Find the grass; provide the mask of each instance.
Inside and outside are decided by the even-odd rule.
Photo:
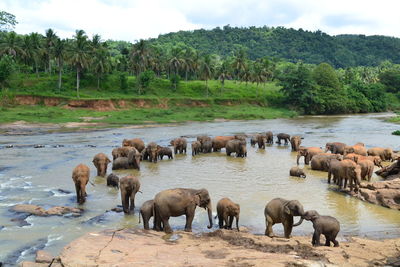
[[[78,122],[83,122],[85,117],[102,118],[92,121],[113,125],[140,124],[152,122],[159,123],[181,122],[188,121],[210,121],[220,118],[230,120],[261,119],[269,119],[285,117],[286,118],[296,116],[296,113],[287,109],[281,108],[264,107],[255,105],[242,104],[233,106],[214,105],[207,107],[173,107],[168,109],[154,108],[149,108],[109,111],[97,111],[82,109],[66,109],[59,107],[50,107],[38,105],[36,106],[18,106],[6,108],[0,108],[0,123],[7,123],[21,120],[32,123],[55,123]]]

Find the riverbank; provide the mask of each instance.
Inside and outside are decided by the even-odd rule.
[[[51,266],[147,266],[371,266],[398,266],[400,262],[400,239],[373,240],[351,236],[339,237],[340,247],[312,247],[311,242],[311,236],[295,236],[289,239],[275,237],[271,238],[265,236],[250,234],[243,227],[241,232],[222,230],[217,230],[211,233],[195,234],[179,231],[170,236],[160,232],[132,229],[107,230],[99,232],[90,232],[67,245],[55,260]],[[36,264],[25,262],[20,266],[48,266],[48,263]]]

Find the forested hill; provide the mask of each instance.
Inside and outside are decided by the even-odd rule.
[[[249,58],[254,60],[265,56],[285,59],[289,61],[296,62],[300,60],[306,63],[318,64],[322,62],[326,62],[336,67],[365,66],[375,66],[385,60],[389,60],[395,63],[400,63],[400,38],[381,36],[349,35],[345,35],[331,36],[320,31],[313,32],[302,30],[288,29],[281,27],[272,28],[268,27],[256,27],[242,28],[225,26],[222,28],[217,28],[210,30],[203,29],[191,31],[182,31],[161,35],[157,38],[151,40],[152,43],[159,44],[163,46],[174,45],[181,42],[202,52],[208,54],[216,54],[224,56],[232,55],[234,50],[241,47],[246,48]]]

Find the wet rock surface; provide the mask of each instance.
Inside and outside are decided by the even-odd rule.
[[[76,208],[72,207],[62,206],[57,206],[47,209],[47,210],[42,207],[36,205],[26,204],[19,204],[12,207],[11,210],[17,213],[25,213],[29,215],[44,216],[61,216],[67,214],[71,214],[74,216],[79,216],[84,211],[81,209]]]
[[[367,266],[371,264],[379,266],[390,264],[397,261],[399,256],[397,249],[400,245],[400,239],[391,239],[378,241],[352,237],[348,237],[346,241],[342,241],[339,248],[329,247],[311,247],[311,236],[295,237],[290,239],[280,238],[272,238],[254,235],[244,231],[240,232],[225,230],[219,230],[209,233],[198,235],[179,231],[175,233],[180,238],[175,238],[171,241],[168,235],[160,232],[132,229],[120,229],[89,233],[72,242],[63,249],[59,257],[61,266],[114,266],[118,265],[131,266],[318,266]]]

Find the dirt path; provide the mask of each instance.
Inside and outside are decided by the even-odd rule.
[[[353,237],[346,237],[347,241],[342,241],[339,248],[329,247],[312,247],[310,243],[311,237],[294,237],[290,239],[278,238],[272,238],[254,235],[247,232],[220,230],[200,235],[178,231],[172,236],[160,232],[131,229],[122,229],[118,230],[107,230],[100,232],[89,233],[67,245],[60,254],[58,262],[65,266],[201,266],[311,266],[400,266],[400,238],[378,241]]]

